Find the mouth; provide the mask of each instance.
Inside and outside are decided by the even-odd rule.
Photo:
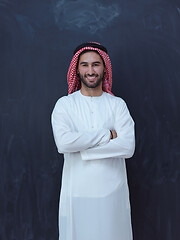
[[[98,76],[93,75],[95,76],[86,76],[87,79],[91,82],[95,81],[97,77]]]

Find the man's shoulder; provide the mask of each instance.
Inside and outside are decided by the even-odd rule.
[[[118,104],[122,105],[126,103],[125,102],[121,97],[113,95],[110,94],[105,92],[105,96],[107,97],[108,101],[110,101],[115,104],[116,104],[120,105]]]
[[[56,106],[61,106],[59,105],[64,106],[71,104],[69,103],[71,102],[77,97],[78,93],[79,92],[74,92],[74,93],[60,97],[57,101],[56,104]]]

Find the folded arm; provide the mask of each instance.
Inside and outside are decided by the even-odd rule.
[[[111,140],[107,143],[103,145],[99,146],[96,146],[86,150],[82,151],[81,152],[82,161],[83,160],[88,160],[101,159],[115,157],[125,158],[129,158],[133,155],[135,147],[134,127],[134,123],[130,115],[126,105],[124,101],[123,100],[122,106],[117,109],[116,113],[114,129],[117,133],[117,138]]]
[[[51,120],[52,122],[52,126],[55,142],[59,153],[77,152],[81,151],[109,142],[110,138],[110,132],[108,129],[104,129],[89,131],[72,131],[72,129],[71,125],[72,125],[70,117],[67,112],[64,108],[64,104],[63,100],[60,99],[55,106],[55,107],[53,111]]]

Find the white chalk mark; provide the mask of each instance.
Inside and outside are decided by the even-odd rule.
[[[68,30],[72,30],[86,28],[89,32],[93,33],[97,32],[97,31],[105,28],[111,24],[114,19],[120,15],[120,9],[118,5],[116,4],[103,5],[99,2],[95,0],[91,0],[90,2],[82,0],[73,1],[71,0],[57,0],[54,7],[55,19],[58,26],[60,30],[66,29]]]
[[[180,8],[177,8],[178,13],[180,14]]]

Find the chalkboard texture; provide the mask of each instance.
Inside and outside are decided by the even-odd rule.
[[[180,2],[176,0],[91,0],[87,1],[77,0],[0,0],[0,240],[58,240],[58,208],[63,158],[57,151],[52,134],[50,118],[53,107],[58,98],[67,94],[66,73],[75,48],[81,43],[87,41],[94,41],[101,42],[108,49],[113,68],[113,93],[126,101],[136,124],[136,151],[134,156],[127,161],[128,176],[130,191],[134,240],[180,240],[180,234],[180,178],[179,174],[180,160],[180,49]]]

